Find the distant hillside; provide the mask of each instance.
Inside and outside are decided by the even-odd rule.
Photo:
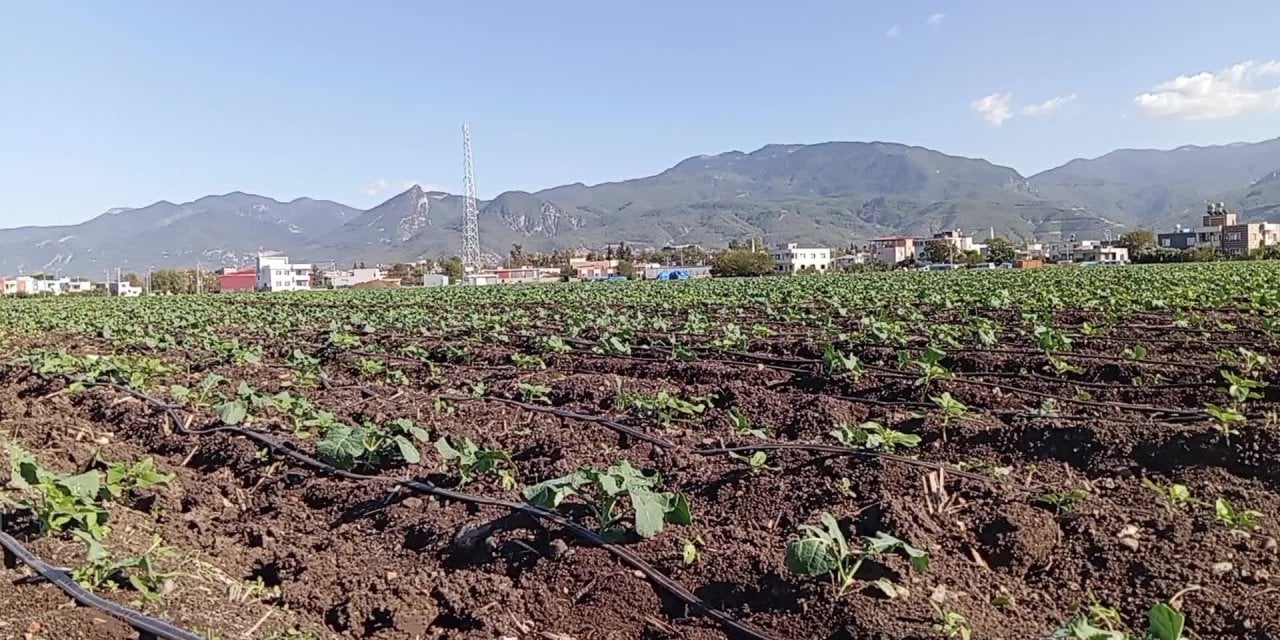
[[[119,267],[143,271],[149,266],[194,266],[198,260],[212,266],[239,264],[259,249],[302,247],[312,238],[329,233],[360,214],[358,209],[332,202],[303,198],[284,203],[265,197],[237,192],[220,196],[210,196],[182,205],[162,201],[139,209],[115,209],[77,225],[0,230],[0,274],[59,270],[65,273],[89,276],[100,275],[103,269]]]
[[[1196,222],[1206,200],[1226,202],[1250,219],[1280,218],[1280,141],[1180,149],[1168,151],[1121,150],[1090,160],[1077,160],[1027,179],[1011,168],[922,148],[882,142],[836,142],[808,145],[769,145],[747,154],[739,151],[689,158],[654,176],[590,186],[575,183],[532,193],[513,191],[479,203],[482,249],[502,256],[516,243],[529,251],[577,247],[593,248],[622,241],[638,246],[696,243],[712,247],[754,235],[769,241],[838,245],[888,234],[960,228],[979,235],[993,232],[1014,239],[1047,239],[1074,234],[1085,237],[1142,226],[1159,229]],[[365,212],[333,202],[302,199],[287,203],[243,193],[212,196],[182,205],[160,202],[145,208],[112,210],[80,225],[0,230],[0,273],[52,271],[91,276],[116,265],[129,269],[195,264],[230,265],[247,263],[258,250],[284,250],[297,259],[315,262],[384,262],[453,255],[461,250],[462,198],[443,192],[426,192],[416,186]]]
[[[1203,147],[1185,146],[1169,151],[1147,150],[1119,150],[1091,160],[1074,160],[1062,166],[1033,176],[1029,182],[1045,197],[1065,200],[1086,208],[1090,213],[1128,224],[1162,227],[1198,217],[1206,199],[1245,189],[1280,167],[1280,138],[1262,142]]]

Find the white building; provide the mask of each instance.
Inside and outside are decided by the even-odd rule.
[[[445,286],[449,285],[449,276],[445,274],[435,273],[424,273],[422,282],[423,286]]]
[[[309,264],[291,264],[287,256],[269,256],[260,254],[257,258],[257,288],[262,291],[294,291],[310,289],[310,273],[313,267]]]
[[[920,263],[930,263],[930,249],[932,245],[940,244],[944,247],[950,247],[944,253],[948,259],[941,262],[954,263],[963,262],[965,255],[970,251],[984,251],[985,245],[975,243],[971,235],[964,234],[960,229],[939,232],[928,238],[915,238],[913,244],[916,261]]]
[[[471,273],[464,276],[462,284],[470,286],[481,286],[498,284],[498,276],[494,273]]]
[[[795,273],[803,269],[810,268],[819,272],[826,272],[829,268],[831,263],[830,248],[802,248],[795,243],[780,244],[771,254],[777,272]]]
[[[916,256],[916,239],[908,236],[893,236],[873,239],[876,259],[891,265],[896,265]]]
[[[378,268],[358,268],[349,270],[333,271],[328,271],[323,274],[324,280],[329,287],[336,288],[350,287],[360,284],[380,280],[384,277],[382,270]]]
[[[133,286],[128,281],[108,282],[108,293],[113,296],[132,297],[136,297],[141,295],[143,291],[141,287]]]

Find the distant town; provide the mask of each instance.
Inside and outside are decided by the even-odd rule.
[[[528,254],[515,244],[506,258],[489,260],[489,266],[467,270],[460,258],[369,266],[359,262],[346,269],[291,262],[287,255],[260,253],[253,265],[209,271],[198,269],[162,269],[139,273],[106,272],[102,281],[43,273],[0,277],[0,295],[19,296],[100,295],[132,297],[157,294],[266,292],[320,289],[458,285],[471,286],[592,280],[678,280],[704,278],[811,274],[902,269],[1035,268],[1050,264],[1106,265],[1280,258],[1280,222],[1243,222],[1222,203],[1209,203],[1198,227],[1156,233],[1140,229],[1113,238],[1064,240],[1017,245],[990,232],[984,242],[958,229],[921,236],[889,236],[841,247],[808,247],[786,242],[768,249],[756,238],[711,251],[696,245],[669,246],[658,249],[635,249],[622,243],[596,251],[581,249]]]

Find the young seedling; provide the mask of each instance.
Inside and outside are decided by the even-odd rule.
[[[123,501],[131,497],[134,491],[153,487],[166,486],[172,481],[174,475],[159,473],[155,467],[154,461],[151,457],[147,457],[131,466],[121,463],[108,463],[98,458],[98,463],[106,465],[106,481],[103,489],[114,500],[118,502]]]
[[[457,468],[460,477],[459,486],[465,485],[478,477],[491,473],[497,474],[503,489],[512,490],[517,484],[517,468],[508,453],[499,449],[482,448],[465,436],[451,444],[444,436],[435,442],[435,449],[446,461],[450,462]]]
[[[815,577],[830,575],[838,597],[843,597],[856,582],[856,575],[865,560],[897,550],[903,551],[908,557],[914,569],[922,573],[928,570],[929,558],[927,553],[910,545],[904,541],[879,531],[876,536],[863,538],[861,548],[854,548],[848,543],[835,517],[825,512],[820,515],[822,526],[802,525],[802,535],[788,546],[786,553],[786,565],[791,572],[804,576]]]
[[[546,364],[540,356],[520,353],[516,352],[511,355],[512,362],[517,368],[524,369],[546,369]]]
[[[942,426],[942,438],[943,442],[948,442],[948,427],[952,421],[961,420],[967,417],[968,411],[968,407],[961,402],[953,398],[949,392],[944,392],[939,396],[931,396],[930,399],[939,409],[943,421]],[[923,413],[917,415],[924,417]]]
[[[933,382],[937,380],[951,377],[951,371],[939,363],[946,357],[946,353],[929,345],[918,359],[908,361],[919,370],[920,376],[913,382],[914,386],[927,390]]]
[[[1154,492],[1164,501],[1166,510],[1171,513],[1179,512],[1188,506],[1197,503],[1186,486],[1182,484],[1175,483],[1167,485],[1161,485],[1149,479],[1144,477],[1142,481],[1145,486]]]
[[[933,630],[943,638],[965,640],[970,640],[971,632],[966,618],[961,614],[931,600],[930,604],[933,609],[938,620],[933,626]]]
[[[549,394],[551,393],[551,388],[543,385],[524,383],[518,383],[517,388],[523,401],[530,404],[550,404]]]
[[[1089,495],[1087,492],[1081,489],[1072,489],[1061,492],[1050,492],[1039,495],[1035,500],[1036,502],[1052,506],[1059,515],[1066,514],[1072,512],[1077,504]]]
[[[1051,638],[1069,640],[1182,640],[1185,627],[1185,615],[1164,603],[1158,602],[1151,607],[1148,613],[1148,627],[1145,634],[1137,636],[1116,629],[1120,623],[1118,614],[1112,609],[1095,605],[1077,615],[1048,637]],[[1096,614],[1102,614],[1104,619],[1097,619]]]
[[[100,497],[103,491],[101,474],[96,470],[74,475],[59,474],[43,468],[30,453],[13,443],[9,443],[9,454],[11,470],[10,485],[23,492],[27,496],[17,502],[34,513],[43,533],[72,532],[81,531],[94,540],[102,540],[106,532],[107,511]]]
[[[1222,407],[1212,404],[1205,405],[1205,411],[1213,418],[1215,427],[1223,437],[1225,441],[1229,444],[1231,435],[1237,435],[1241,432],[1234,426],[1246,424],[1247,419],[1243,414],[1234,408],[1228,407]]]
[[[891,452],[898,447],[912,448],[918,446],[921,441],[920,436],[897,431],[886,427],[877,422],[871,421],[852,427],[844,423],[838,423],[835,429],[829,433],[845,446],[863,448]]]
[[[1229,397],[1240,407],[1249,400],[1263,397],[1255,390],[1267,387],[1266,383],[1237,375],[1226,369],[1220,371],[1221,376],[1230,384],[1226,390]]]
[[[857,357],[845,355],[833,344],[828,344],[824,347],[823,356],[823,368],[825,373],[832,377],[839,377],[846,376],[857,381],[864,373],[865,369]]]
[[[1246,531],[1258,529],[1258,520],[1263,514],[1257,511],[1246,509],[1239,509],[1226,499],[1220,497],[1215,500],[1214,506],[1215,518],[1221,523],[1231,529]]]
[[[697,563],[700,557],[700,553],[697,544],[702,543],[701,536],[696,536],[692,539],[681,539],[682,548],[681,552],[682,562],[687,566]]]
[[[526,488],[522,494],[532,506],[551,509],[556,508],[568,497],[577,495],[585,499],[602,533],[611,538],[620,538],[625,531],[622,498],[628,497],[633,515],[635,532],[643,538],[650,538],[660,533],[666,523],[689,525],[692,521],[690,506],[686,497],[680,494],[660,490],[660,478],[656,475],[647,475],[635,468],[625,459],[603,470],[588,466],[582,467],[572,474],[540,483]]]
[[[767,429],[763,427],[753,427],[749,419],[736,408],[731,408],[727,413],[727,418],[735,434],[742,437],[751,436],[762,439],[768,439]]]
[[[728,454],[730,458],[744,462],[749,468],[752,475],[756,475],[765,471],[779,471],[783,468],[779,465],[772,465],[768,464],[768,455],[763,451],[757,451],[748,456],[731,452]]]
[[[73,569],[72,578],[86,588],[95,590],[101,588],[115,590],[124,582],[132,586],[140,595],[144,602],[153,602],[162,596],[165,580],[177,576],[177,572],[165,572],[158,569],[158,561],[174,555],[173,549],[163,546],[160,536],[154,536],[149,548],[141,554],[113,561],[110,555],[99,541],[87,536],[76,536],[82,538],[88,549],[85,564]]]
[[[1131,360],[1141,360],[1146,358],[1149,354],[1148,349],[1142,345],[1139,344],[1123,349],[1121,354],[1123,358]]]
[[[381,427],[371,422],[359,427],[337,424],[328,428],[323,437],[317,444],[317,452],[321,460],[340,469],[352,469],[356,468],[375,469],[398,462],[417,465],[421,457],[415,442],[430,442],[429,433],[407,419],[401,418],[392,421]]]

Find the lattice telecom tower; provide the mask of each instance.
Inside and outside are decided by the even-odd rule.
[[[481,267],[481,253],[479,240],[478,211],[476,200],[474,171],[470,127],[465,122],[462,126],[464,161],[464,218],[462,260],[465,271],[469,273],[479,271]]]

